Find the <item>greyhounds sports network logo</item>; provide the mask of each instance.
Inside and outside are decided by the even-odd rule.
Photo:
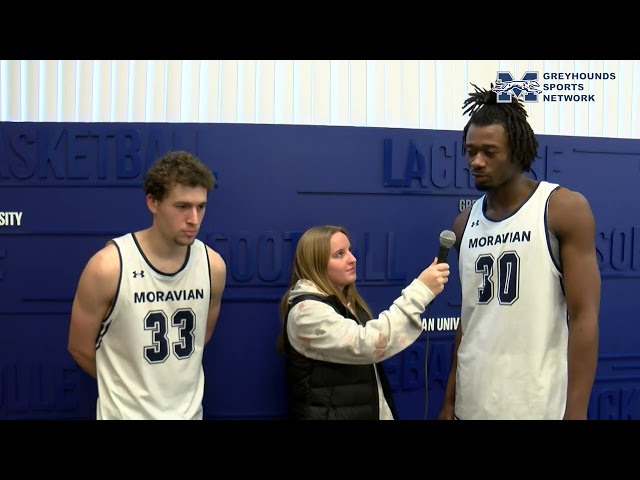
[[[497,103],[511,103],[513,96],[525,102],[538,102],[538,95],[542,93],[538,79],[538,72],[526,71],[520,80],[515,80],[510,72],[502,71],[498,71],[495,85],[492,89],[497,95]]]

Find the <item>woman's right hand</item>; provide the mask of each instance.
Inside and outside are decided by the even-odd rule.
[[[418,278],[421,281],[432,291],[435,296],[442,292],[450,274],[450,268],[448,263],[438,263],[437,257],[435,257],[431,265],[421,272]]]

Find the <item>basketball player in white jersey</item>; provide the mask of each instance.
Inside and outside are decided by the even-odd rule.
[[[461,320],[455,335],[453,361],[439,419],[586,419],[598,358],[599,327],[598,322],[601,282],[595,247],[595,221],[589,203],[582,194],[545,181],[536,181],[526,176],[535,158],[538,142],[527,120],[526,110],[514,95],[510,103],[497,103],[496,92],[479,89],[476,85],[463,107],[471,116],[463,132],[463,147],[476,188],[485,194],[454,219],[453,228],[456,235],[462,295]]]
[[[98,381],[97,419],[203,419],[202,401],[204,392],[203,349],[211,337],[218,318],[226,275],[226,266],[221,256],[196,238],[205,213],[208,195],[215,183],[214,175],[198,158],[183,150],[166,153],[150,167],[145,176],[144,185],[147,205],[153,217],[151,227],[111,240],[89,260],[80,277],[72,308],[68,345],[68,350],[81,368]]]

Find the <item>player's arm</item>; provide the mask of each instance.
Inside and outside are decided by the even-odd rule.
[[[601,288],[601,278],[596,256],[595,241],[595,220],[588,202],[582,194],[561,188],[551,197],[549,205],[549,225],[559,240],[565,292],[567,302],[569,327],[568,354],[568,386],[565,419],[586,419],[589,401],[595,377],[598,359],[599,327],[598,322]]]
[[[118,286],[120,271],[120,259],[115,245],[110,244],[96,253],[87,263],[80,277],[72,307],[68,343],[68,351],[80,367],[91,376],[96,378],[96,342],[102,323],[113,303]]]
[[[226,264],[220,255],[207,246],[207,251],[211,274],[211,298],[208,315],[206,331],[205,346],[211,338],[217,322],[220,310],[222,297],[226,281]]]
[[[457,352],[462,338],[461,325],[459,321],[455,334],[453,349],[452,362],[444,395],[443,404],[439,414],[438,419],[443,420],[454,420],[455,398],[456,377],[457,365]],[[452,229],[455,234],[456,238],[455,248],[458,256],[460,251],[460,244],[464,230],[470,214],[471,207],[467,207],[454,220]]]

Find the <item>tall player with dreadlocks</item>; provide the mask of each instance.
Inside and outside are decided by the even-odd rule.
[[[453,229],[456,234],[462,295],[461,320],[455,337],[453,361],[439,419],[585,419],[597,366],[599,331],[598,322],[601,282],[595,247],[595,220],[589,204],[583,195],[554,183],[533,180],[526,175],[535,159],[538,143],[521,102],[513,96],[511,103],[497,103],[496,92],[480,89],[472,84],[475,89],[462,107],[471,116],[463,132],[463,149],[477,189],[485,194],[454,219]]]

